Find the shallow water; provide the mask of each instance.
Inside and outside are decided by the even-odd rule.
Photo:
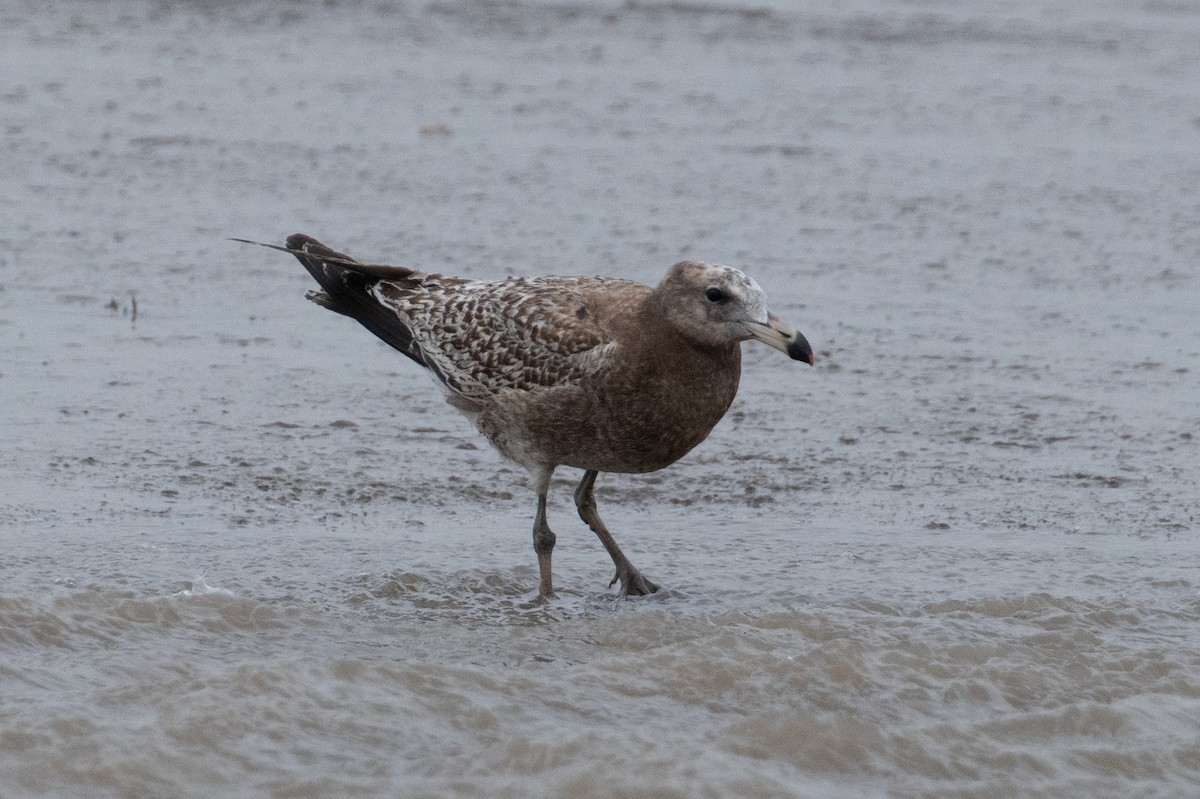
[[[1200,776],[1200,600],[1197,461],[1200,396],[1198,11],[1187,4],[918,2],[896,7],[858,1],[815,12],[783,4],[372,4],[70,3],[0,6],[4,156],[0,161],[0,537],[0,796],[520,796],[799,797],[1192,796]],[[522,472],[493,454],[415,368],[349,322],[303,301],[309,279],[289,257],[229,243],[227,235],[274,241],[302,229],[360,257],[482,277],[514,273],[605,273],[651,281],[684,255],[739,265],[764,285],[776,313],[805,332],[819,354],[815,370],[748,346],[740,398],[709,440],[673,468],[649,476],[601,476],[599,508],[628,554],[665,591],[637,601],[613,597],[609,558],[573,512],[569,469],[553,485],[557,601],[536,602],[531,497]]]

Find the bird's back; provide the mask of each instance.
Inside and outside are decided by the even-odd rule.
[[[531,391],[578,384],[594,372],[597,365],[596,353],[615,343],[615,335],[598,308],[606,294],[648,293],[650,288],[630,281],[589,277],[515,277],[489,283],[429,276],[420,282],[379,280],[369,291],[377,302],[390,311],[411,334],[427,366],[449,390],[471,401],[485,403],[511,391]]]

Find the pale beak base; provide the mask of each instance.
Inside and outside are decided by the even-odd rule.
[[[767,323],[747,322],[747,328],[753,338],[785,353],[791,358],[813,365],[815,360],[811,346],[805,337],[796,330],[783,323],[773,315],[769,315]]]

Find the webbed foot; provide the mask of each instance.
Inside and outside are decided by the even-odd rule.
[[[643,576],[637,569],[630,564],[618,564],[615,576],[609,583],[609,588],[620,582],[620,596],[644,596],[659,591],[659,586]]]

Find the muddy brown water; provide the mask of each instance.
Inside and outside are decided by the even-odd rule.
[[[477,3],[0,3],[2,147],[0,176],[0,796],[1107,797],[1192,797],[1200,780],[1200,594],[1196,434],[1200,434],[1200,96],[1200,10],[1188,4],[921,2],[903,4]],[[619,600],[606,588],[612,566],[569,502],[574,473],[561,469],[551,497],[559,600],[537,604],[531,497],[522,472],[489,450],[416,368],[351,323],[303,300],[310,280],[290,257],[225,241],[229,235],[275,241],[300,229],[363,258],[479,277],[559,272],[612,274],[652,282],[682,256],[728,263],[748,271],[818,351],[812,371],[762,347],[748,347],[740,398],[706,443],[667,471],[600,478],[599,509],[634,562],[665,589],[647,599]]]

